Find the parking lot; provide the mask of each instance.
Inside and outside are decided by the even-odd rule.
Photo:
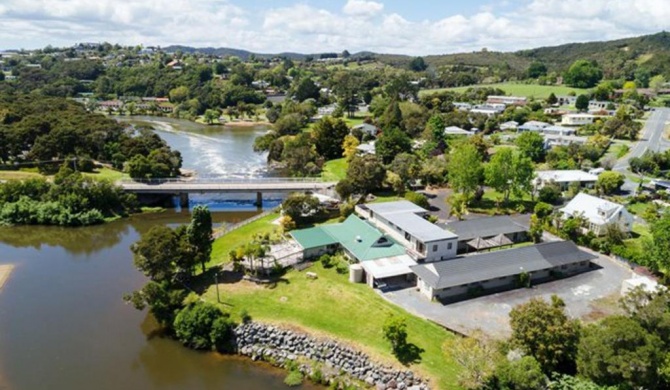
[[[602,256],[592,262],[600,268],[588,272],[564,279],[537,285],[530,289],[520,289],[489,295],[446,305],[429,301],[414,288],[384,293],[382,295],[387,299],[414,314],[431,320],[459,333],[469,334],[477,328],[494,337],[507,337],[510,333],[508,315],[513,307],[526,302],[535,297],[541,297],[547,300],[554,294],[562,298],[566,304],[566,313],[573,318],[580,318],[587,321],[616,311],[616,300],[618,299],[623,281],[634,276],[633,272],[627,267],[609,258]]]

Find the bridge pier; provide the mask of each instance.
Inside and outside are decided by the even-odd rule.
[[[262,208],[263,204],[262,199],[262,192],[257,192],[256,195],[256,200],[254,204],[256,207],[261,208]]]
[[[187,192],[181,192],[183,193],[179,193],[179,199],[180,207],[188,209],[189,205],[189,196]]]

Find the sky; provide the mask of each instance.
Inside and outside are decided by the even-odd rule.
[[[61,47],[83,42],[107,42],[125,45],[164,46],[176,44],[200,47],[229,47],[263,53],[296,52],[304,53],[369,51],[384,53],[423,55],[478,51],[484,48],[499,51],[510,51],[575,42],[608,40],[660,32],[670,26],[670,0],[328,0],[324,1],[308,0],[0,0],[0,49],[35,49],[49,45]]]

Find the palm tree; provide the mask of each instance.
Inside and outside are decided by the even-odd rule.
[[[463,216],[469,214],[468,207],[468,199],[467,195],[458,193],[454,193],[448,198],[447,198],[446,202],[450,207],[449,216],[455,216],[459,221],[463,219]]]

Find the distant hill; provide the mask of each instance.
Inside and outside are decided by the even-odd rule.
[[[562,71],[566,69],[577,59],[587,59],[596,60],[603,68],[607,77],[618,77],[628,74],[632,75],[639,68],[647,69],[655,73],[670,75],[670,33],[662,32],[656,34],[610,41],[565,44],[557,46],[538,48],[513,52],[502,52],[480,51],[476,52],[426,56],[425,60],[429,64],[436,67],[447,65],[462,65],[492,67],[504,65],[518,71],[524,71],[533,61],[539,61],[544,63],[550,71]],[[409,63],[412,57],[399,55],[388,55],[378,54],[377,59],[385,63],[396,66],[403,66]]]
[[[563,71],[573,62],[578,59],[590,59],[598,61],[605,71],[606,77],[618,77],[628,74],[632,74],[640,67],[650,70],[654,73],[662,73],[670,76],[670,32],[661,32],[656,34],[610,41],[598,42],[575,43],[510,52],[479,51],[475,52],[425,56],[426,63],[435,67],[450,65],[465,65],[481,67],[504,67],[523,72],[534,61],[543,62],[552,71]],[[198,52],[223,56],[236,56],[246,60],[252,54],[259,58],[286,57],[300,61],[308,56],[319,58],[320,54],[281,53],[273,54],[253,53],[249,51],[229,48],[196,48],[184,46],[170,46],[163,49],[169,51]],[[364,57],[374,57],[381,62],[392,66],[405,67],[411,60],[413,56],[373,53],[368,51],[352,54],[352,59]]]

